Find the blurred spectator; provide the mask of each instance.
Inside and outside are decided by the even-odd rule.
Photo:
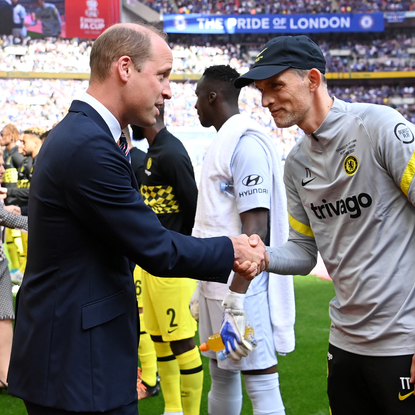
[[[7,124],[1,131],[1,137],[0,144],[3,148],[3,156],[5,173],[2,178],[2,187],[11,188],[17,188],[17,182],[18,170],[23,164],[24,157],[18,150],[18,143],[20,140],[20,136],[18,128],[13,124]],[[15,205],[17,201],[16,198],[8,197],[3,201],[7,205]]]
[[[62,24],[61,18],[58,10],[56,6],[51,3],[47,3],[43,0],[37,0],[37,5],[39,6],[35,11],[33,17],[33,22],[27,25],[29,26],[33,26],[37,24],[38,20],[40,20],[42,24],[42,35],[45,37],[52,37],[56,38],[60,36],[61,32]]]
[[[5,0],[0,0],[0,35],[8,35],[12,34],[13,22],[13,8],[11,4]]]
[[[24,6],[20,4],[19,5],[19,0],[11,0],[13,7],[13,28],[12,32],[13,36],[18,37],[23,37],[27,36],[27,29],[25,25],[24,26],[26,15],[26,10]]]

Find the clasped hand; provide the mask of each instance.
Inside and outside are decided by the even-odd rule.
[[[237,237],[231,238],[233,244],[235,255],[234,266],[233,270],[247,280],[251,280],[256,276],[266,269],[269,263],[269,257],[264,244],[259,236],[254,234],[249,237],[243,234]]]

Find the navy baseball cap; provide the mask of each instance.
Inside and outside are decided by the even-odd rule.
[[[234,84],[236,88],[241,88],[257,80],[262,80],[267,79],[289,68],[308,70],[314,68],[318,69],[323,74],[325,73],[326,61],[320,48],[308,37],[304,35],[298,36],[282,36],[274,38],[268,42],[257,56],[252,69],[235,80]]]

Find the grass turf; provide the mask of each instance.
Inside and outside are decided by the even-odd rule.
[[[294,276],[297,315],[295,328],[296,336],[296,350],[286,356],[279,356],[278,371],[279,369],[281,391],[286,410],[286,415],[329,415],[328,399],[326,393],[327,357],[328,340],[330,323],[328,315],[328,306],[330,299],[334,297],[334,292],[332,283],[314,276]],[[0,395],[0,415],[26,415],[27,413],[21,400],[4,393]],[[140,415],[162,415],[164,408],[162,393],[160,396],[140,401],[139,406]],[[207,415],[207,396],[210,386],[208,359],[203,358],[204,372],[204,390],[200,415]],[[244,399],[241,415],[252,415],[252,405],[244,390]]]

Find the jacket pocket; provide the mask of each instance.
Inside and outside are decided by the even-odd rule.
[[[124,290],[100,300],[95,301],[82,306],[82,328],[85,330],[89,329],[107,322],[125,313],[126,311],[126,294]]]

